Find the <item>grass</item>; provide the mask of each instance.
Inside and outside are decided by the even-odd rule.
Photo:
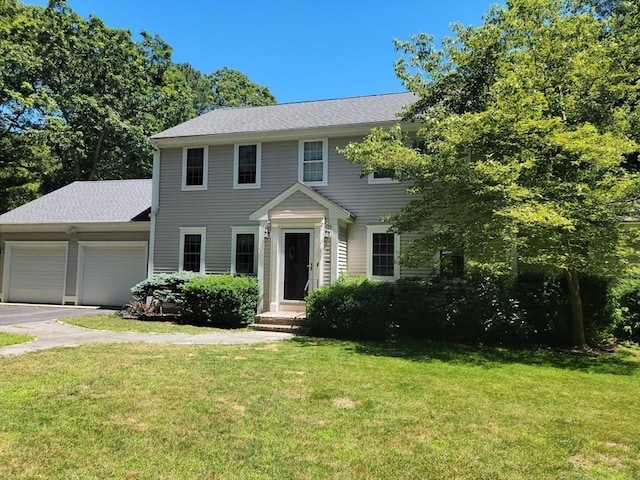
[[[168,321],[158,321],[125,319],[117,315],[96,315],[94,316],[88,316],[70,317],[62,319],[64,323],[90,329],[123,332],[156,333],[176,333],[197,334],[227,331],[215,328],[184,325]]]
[[[622,348],[618,354],[595,357],[563,355],[547,351],[520,351],[475,348],[429,343],[376,344],[302,338],[275,344],[232,346],[136,345],[89,345],[0,359],[0,478],[28,479],[272,479],[640,479],[640,348]]]
[[[22,334],[17,334],[2,332],[0,332],[0,348],[16,344],[23,343],[30,341],[34,338],[30,336]]]

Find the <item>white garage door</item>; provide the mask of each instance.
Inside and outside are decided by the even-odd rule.
[[[147,242],[116,242],[93,244],[87,242],[81,244],[81,254],[79,266],[78,303],[84,305],[121,306],[130,302],[131,298],[130,288],[145,278],[147,274]]]
[[[67,253],[67,242],[54,243],[34,242],[25,243],[17,242],[13,244],[9,244],[8,259],[9,264],[5,286],[8,291],[7,302],[14,302],[63,304],[66,273]]]

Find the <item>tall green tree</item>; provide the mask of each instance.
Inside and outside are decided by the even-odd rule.
[[[633,165],[638,155],[638,101],[640,65],[638,54],[639,3],[630,1],[532,0],[508,0],[505,6],[493,6],[479,27],[452,26],[454,35],[436,48],[430,35],[418,34],[409,41],[395,41],[402,55],[395,68],[406,87],[417,94],[417,101],[406,113],[406,117],[423,123],[412,144],[398,126],[389,131],[375,130],[361,143],[349,145],[343,152],[348,159],[364,166],[364,173],[393,168],[399,178],[408,182],[413,198],[407,208],[390,218],[395,232],[419,232],[419,237],[403,252],[402,261],[409,265],[420,264],[440,248],[462,248],[471,266],[505,272],[511,268],[514,251],[522,263],[545,265],[562,270],[568,282],[574,345],[586,345],[579,278],[586,273],[622,273],[629,232],[620,220],[637,216],[640,185]]]
[[[142,32],[142,40],[136,41],[127,30],[109,28],[96,16],[85,18],[75,13],[61,0],[50,0],[47,8],[25,5],[15,0],[0,0],[0,213],[73,181],[146,177],[151,174],[152,152],[146,140],[148,136],[212,109],[227,106],[270,104],[275,101],[268,89],[255,84],[240,72],[224,68],[220,74],[203,74],[187,64],[174,64],[171,46],[158,36]]]
[[[236,107],[270,105],[275,104],[275,98],[271,93],[268,88],[253,83],[243,72],[225,67],[214,71],[211,76],[212,77],[214,96],[214,108]]]

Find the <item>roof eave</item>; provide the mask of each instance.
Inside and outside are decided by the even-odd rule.
[[[335,125],[323,127],[319,127],[279,130],[196,135],[168,137],[150,137],[149,141],[155,148],[167,148],[198,144],[215,145],[240,143],[252,141],[273,141],[296,140],[315,137],[337,137],[364,136],[374,127],[388,128],[399,123],[408,131],[417,131],[420,127],[419,123],[399,119],[380,122],[372,122],[348,125]]]
[[[57,233],[70,233],[70,229],[73,229],[73,233],[90,232],[145,232],[150,231],[150,222],[144,221],[86,222],[71,222],[31,223],[0,223],[0,233],[34,233],[38,232]]]

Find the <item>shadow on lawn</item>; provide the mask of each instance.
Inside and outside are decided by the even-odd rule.
[[[602,374],[631,375],[640,369],[640,358],[624,349],[612,354],[591,355],[579,352],[545,349],[532,350],[489,347],[478,347],[449,343],[413,340],[403,340],[384,342],[351,342],[326,339],[298,337],[296,342],[310,346],[341,345],[345,350],[367,355],[402,358],[419,362],[441,361],[446,363],[475,365],[487,368],[497,367],[503,364],[520,364],[560,368]]]

